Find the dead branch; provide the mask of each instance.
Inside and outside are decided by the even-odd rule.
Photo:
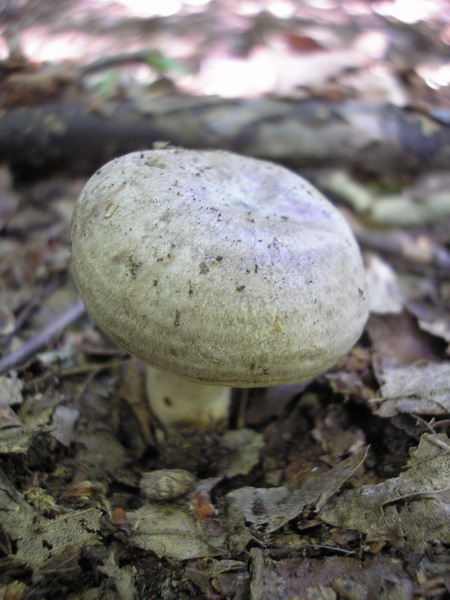
[[[342,166],[370,175],[397,176],[410,175],[430,167],[447,167],[450,162],[450,130],[441,112],[425,113],[417,110],[386,105],[368,105],[355,102],[336,104],[322,101],[292,102],[276,99],[241,99],[229,100],[216,97],[186,97],[173,96],[142,100],[138,102],[106,103],[95,105],[84,102],[7,109],[0,116],[0,159],[14,167],[43,171],[62,166],[78,172],[89,173],[111,158],[128,152],[152,147],[154,142],[161,141],[192,148],[220,148],[281,162],[295,167]]]

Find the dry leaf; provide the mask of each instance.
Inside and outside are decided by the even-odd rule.
[[[291,520],[298,516],[303,509],[308,506],[319,508],[332,496],[336,493],[347,479],[351,476],[364,460],[367,452],[367,447],[354,455],[342,461],[335,467],[326,473],[307,481],[302,487],[293,490],[283,486],[272,488],[263,488],[243,487],[229,493],[227,497],[230,515],[241,517],[246,521],[258,526],[258,529],[269,533],[275,531]]]
[[[399,560],[378,558],[361,561],[346,557],[329,557],[324,560],[289,558],[277,561],[271,559],[269,553],[256,548],[251,551],[252,565],[251,600],[295,599],[308,600],[337,600],[342,597],[348,600],[373,600],[382,598],[386,600],[413,600],[413,587]]]
[[[247,475],[259,461],[259,454],[261,449],[264,445],[264,439],[263,435],[252,430],[244,428],[244,429],[226,431],[223,437],[224,441],[230,446],[230,452],[227,456],[224,471],[227,477],[233,477],[237,475]]]
[[[383,371],[384,384],[380,388],[381,399],[377,399],[376,402],[382,402],[381,406],[376,410],[376,414],[382,417],[392,417],[399,413],[410,413],[434,415],[443,415],[450,412],[450,362],[432,363],[387,369]]]
[[[450,472],[450,449],[448,437],[442,435],[422,436],[419,446],[414,449],[406,470],[397,477],[375,485],[366,485],[354,490],[347,491],[338,498],[330,503],[320,512],[319,517],[325,522],[340,528],[356,529],[365,534],[367,541],[385,541],[397,548],[407,548],[416,552],[423,552],[428,542],[438,541],[450,543],[450,507],[449,496]]]
[[[397,282],[397,277],[393,269],[383,260],[375,254],[366,254],[366,272],[368,289],[368,293],[370,300],[370,312],[378,314],[399,314],[403,309],[404,301]]]
[[[6,377],[4,376],[0,377],[0,402],[3,404],[10,405],[10,406],[22,404],[23,400],[22,392],[23,386],[23,382],[18,378],[16,373],[12,372],[10,376]]]
[[[140,548],[151,551],[161,557],[183,560],[212,556],[225,553],[225,535],[221,532],[214,532],[208,529],[203,529],[188,511],[178,506],[165,503],[154,504],[146,504],[139,509],[127,512],[127,517],[133,525],[133,532],[130,538],[130,543]]]
[[[98,534],[102,511],[94,509],[70,512],[52,519],[45,517],[37,506],[29,504],[17,490],[4,473],[0,472],[0,509],[2,516],[2,527],[4,531],[14,543],[16,550],[14,556],[29,564],[36,576],[52,570],[69,572],[79,570],[80,550],[87,545],[95,545],[101,543]]]

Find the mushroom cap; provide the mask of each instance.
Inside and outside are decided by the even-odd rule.
[[[368,315],[365,275],[358,246],[344,218],[317,190],[295,173],[275,164],[223,151],[202,151],[170,148],[130,153],[108,163],[89,179],[77,202],[72,225],[72,261],[75,280],[87,310],[99,327],[116,343],[154,367],[178,373],[188,379],[209,384],[242,387],[270,386],[302,381],[327,370],[350,350],[360,335]]]

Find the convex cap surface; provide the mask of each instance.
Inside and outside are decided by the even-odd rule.
[[[369,311],[361,256],[351,231],[340,213],[304,179],[279,165],[222,151],[200,151],[171,148],[131,153],[106,164],[88,181],[77,203],[72,226],[73,273],[82,298],[95,323],[118,344],[150,364],[200,382],[239,387],[267,386],[301,381],[328,369],[348,352],[360,336]]]

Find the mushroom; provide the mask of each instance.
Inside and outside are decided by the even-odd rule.
[[[75,209],[72,226],[72,266],[77,287],[91,317],[113,341],[148,364],[147,388],[152,410],[166,424],[211,425],[226,419],[228,412],[231,387],[263,387],[300,382],[324,372],[345,356],[359,338],[368,315],[365,274],[358,246],[346,221],[327,199],[301,177],[286,168],[264,161],[216,150],[205,151],[167,148],[132,153],[115,159],[98,170],[84,187]]]

